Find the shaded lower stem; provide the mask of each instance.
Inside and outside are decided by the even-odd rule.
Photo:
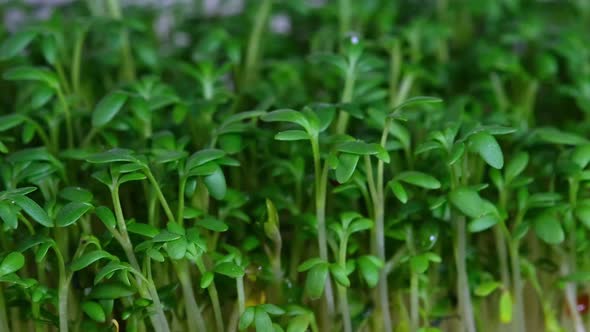
[[[521,272],[519,254],[518,250],[519,248],[519,241],[514,240],[510,246],[511,252],[510,256],[511,261],[513,290],[515,303],[513,324],[514,332],[527,332],[526,327],[524,311],[523,290],[523,284],[521,276]]]
[[[455,218],[456,236],[455,254],[457,274],[458,278],[457,283],[457,288],[462,322],[464,330],[468,332],[476,332],[476,330],[471,299],[470,291],[467,274],[466,261],[466,222],[464,217]]]
[[[213,280],[207,288],[209,295],[213,308],[216,324],[217,330],[221,332],[221,331],[225,331],[224,323],[218,294],[216,286]],[[204,274],[206,271],[205,265],[201,256],[196,259],[196,264],[201,274]]]
[[[182,261],[175,264],[176,271],[180,281],[185,305],[186,319],[188,323],[188,332],[207,331],[206,326],[200,309],[197,304],[194,294],[192,283],[186,262]]]
[[[8,324],[8,319],[6,309],[4,294],[4,291],[2,285],[0,285],[0,330],[5,331],[10,331]]]
[[[112,184],[111,193],[117,224],[120,234],[117,238],[119,241],[132,267],[137,271],[141,271],[141,268],[135,255],[131,241],[128,234],[119,196],[118,184]],[[138,289],[142,297],[150,298],[154,304],[155,312],[149,316],[155,331],[162,332],[169,332],[170,329],[155,287],[151,281],[149,282],[147,286],[138,279]]]
[[[320,258],[327,262],[328,260],[327,240],[325,220],[326,198],[326,192],[328,168],[326,165],[322,168],[321,164],[318,137],[313,137],[311,142],[314,160],[315,186],[316,215],[318,235],[318,246]],[[329,326],[331,322],[330,316],[334,314],[334,303],[333,292],[330,278],[326,278],[326,283],[323,297],[325,304],[322,308],[322,323],[325,330],[329,330]]]

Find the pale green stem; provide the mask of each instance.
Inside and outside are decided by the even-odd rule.
[[[344,89],[343,94],[341,100],[342,103],[350,103],[352,100],[354,91],[356,63],[349,64],[346,76]],[[336,126],[336,134],[343,134],[346,132],[349,119],[349,113],[343,110],[340,110],[339,115]]]
[[[242,82],[242,89],[250,83],[253,78],[256,69],[260,51],[261,40],[263,32],[272,8],[272,0],[262,0],[255,17],[254,25],[248,41],[245,62],[244,74]]]
[[[67,144],[68,148],[73,148],[73,129],[71,119],[71,115],[69,106],[61,89],[62,88],[58,88],[56,91],[59,100],[61,104],[63,109],[66,126]]]
[[[490,73],[490,79],[493,91],[494,91],[495,97],[498,104],[498,110],[501,111],[505,111],[507,108],[509,103],[501,80],[498,74],[496,73]]]
[[[186,318],[188,325],[188,332],[206,331],[207,329],[199,307],[198,306],[193,292],[192,283],[187,264],[183,261],[175,264],[177,275],[180,281],[185,305]]]
[[[575,328],[575,332],[585,332],[586,330],[577,308],[577,284],[571,281],[566,284],[565,289],[566,298],[570,308],[570,314]],[[575,274],[577,270],[577,258],[576,251],[577,247],[576,238],[576,220],[573,220],[571,228],[568,235],[569,247],[570,251],[566,260],[567,263],[564,263],[567,274]],[[579,182],[575,179],[569,179],[569,202],[571,210],[575,210],[577,203],[577,199],[579,187]],[[576,218],[573,215],[572,218]]]
[[[130,81],[134,81],[136,75],[135,70],[135,66],[129,40],[129,33],[126,29],[121,32],[122,43],[122,47],[123,69],[123,76],[126,80]],[[123,18],[122,12],[119,0],[107,0],[107,3],[110,13],[114,19],[118,20],[122,20]]]
[[[238,299],[238,310],[239,316],[241,316],[245,310],[245,296],[244,281],[243,276],[239,276],[241,277],[236,278],[236,284]]]
[[[526,327],[524,311],[523,290],[524,292],[523,284],[521,276],[521,272],[519,254],[519,240],[513,240],[510,247],[511,255],[510,254],[513,278],[513,288],[515,304],[514,313],[513,327],[515,332],[525,332],[527,331]]]
[[[186,183],[187,179],[185,177],[181,177],[180,184],[179,182],[178,197],[178,202],[177,219],[178,217],[177,223],[182,226],[184,223],[184,215],[185,195],[185,191]]]
[[[350,311],[347,294],[347,288],[337,283],[337,287],[339,295],[340,313],[341,311],[344,332],[352,332],[352,328]],[[338,264],[343,267],[347,266],[346,265],[347,243],[348,238],[345,236],[342,241],[339,248],[339,253]]]
[[[466,254],[466,222],[463,216],[455,218],[455,220],[457,237],[455,247],[455,252],[456,266],[458,278],[457,283],[460,307],[461,309],[463,326],[467,332],[476,332],[475,323],[473,313],[473,309],[468,281],[465,252]]]
[[[58,272],[59,276],[58,289],[58,304],[59,324],[60,332],[68,332],[68,300],[69,282],[68,277],[66,274],[65,263],[62,255],[60,251],[57,247],[53,246],[53,249],[56,255],[58,263]]]
[[[218,294],[214,279],[208,287],[207,287],[212,304],[215,318],[216,322],[216,326],[218,331],[225,331],[224,323]],[[201,256],[196,258],[196,264],[201,274],[203,274],[207,271],[205,265]]]
[[[86,34],[86,29],[84,29],[78,33],[76,39],[72,62],[71,79],[73,87],[73,90],[79,97],[80,93],[80,84],[81,62],[84,42]]]
[[[419,284],[418,275],[414,268],[411,268],[410,285],[410,325],[412,331],[417,331],[419,327]],[[410,224],[407,228],[407,245],[411,255],[414,256],[416,255],[416,250],[414,244],[414,236],[413,229]]]
[[[169,222],[174,221],[176,220],[171,210],[165,197],[162,192],[158,183],[154,177],[149,167],[145,167],[145,173],[151,183],[162,206],[167,217]]]
[[[117,184],[113,184],[111,188],[111,195],[118,227],[120,235],[118,239],[132,267],[137,271],[141,271],[141,268],[135,255],[132,244],[127,231],[125,220],[123,214],[119,196],[119,189]],[[142,297],[149,298],[154,302],[154,313],[149,316],[154,329],[158,332],[169,332],[170,329],[155,287],[152,282],[147,282],[147,286],[139,280],[138,281],[139,290]]]
[[[318,138],[314,136],[311,140],[312,150],[314,161],[315,185],[316,215],[318,231],[318,245],[320,257],[323,261],[328,261],[327,240],[325,220],[327,173],[328,169],[325,165],[322,171]],[[323,322],[329,324],[329,318],[326,316],[331,316],[334,312],[334,303],[332,287],[330,278],[326,278],[326,284],[324,292],[324,298],[327,306],[321,310],[325,313]]]

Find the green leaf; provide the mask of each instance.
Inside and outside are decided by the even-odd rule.
[[[426,96],[417,96],[415,97],[409,98],[400,104],[394,107],[391,111],[392,112],[400,109],[422,104],[426,104],[441,103],[443,100],[439,98]]]
[[[354,233],[362,231],[371,229],[374,225],[373,221],[367,218],[361,218],[352,222],[348,228],[348,230],[351,234]]]
[[[51,88],[45,85],[41,85],[40,87],[36,89],[32,97],[31,98],[31,105],[34,109],[38,109],[42,107],[48,103],[55,94],[55,91]]]
[[[39,263],[43,261],[49,249],[54,245],[55,245],[54,241],[48,241],[44,243],[43,243],[38,247],[36,252],[35,253],[35,260],[38,264]]]
[[[287,327],[287,332],[306,332],[308,329],[310,325],[311,321],[310,315],[300,315],[291,319],[290,319],[289,323]]]
[[[207,271],[201,276],[200,287],[203,289],[207,288],[210,286],[214,279],[214,275],[212,272],[208,271]]]
[[[120,91],[115,92],[111,93],[101,99],[94,110],[92,114],[92,127],[101,127],[109,123],[121,109],[124,105],[128,98],[128,96]]]
[[[23,187],[15,189],[0,192],[0,197],[4,198],[5,199],[11,199],[18,196],[28,195],[28,194],[33,192],[38,189],[35,187]]]
[[[357,165],[360,158],[359,155],[351,154],[347,153],[343,153],[338,157],[339,161],[337,168],[336,166],[335,174],[336,178],[339,183],[344,183],[350,180],[355,170]]]
[[[74,259],[70,265],[70,269],[75,272],[83,269],[97,261],[103,259],[114,259],[114,256],[107,252],[103,250],[96,250],[84,254],[81,256]]]
[[[170,241],[166,243],[166,250],[170,258],[177,260],[184,258],[186,254],[188,246],[187,240],[183,237],[176,240]]]
[[[514,128],[504,126],[496,125],[488,125],[486,126],[480,127],[488,133],[494,136],[511,134],[516,132],[517,130]]]
[[[427,141],[417,146],[415,150],[414,149],[414,154],[417,155],[428,152],[429,151],[442,149],[443,148],[440,142],[434,141]]]
[[[478,285],[474,291],[475,295],[482,297],[485,297],[492,293],[495,290],[501,286],[501,283],[494,281],[489,281]]]
[[[316,257],[307,260],[300,264],[297,270],[298,272],[302,272],[306,271],[310,269],[316,265],[321,264],[325,264],[325,261],[320,258]]]
[[[429,261],[437,263],[441,263],[442,262],[442,258],[438,255],[432,252],[426,252],[421,255],[424,255]]]
[[[149,248],[146,250],[146,254],[152,259],[159,262],[163,262],[166,260],[165,258],[160,251],[154,248]]]
[[[17,205],[36,221],[42,225],[46,227],[53,227],[54,225],[53,221],[48,215],[43,208],[42,208],[35,202],[29,198],[25,196],[17,196],[12,198],[15,204]]]
[[[255,310],[255,314],[254,321],[256,329],[257,332],[267,332],[274,331],[271,319],[267,312],[265,311],[261,308],[257,307]]]
[[[536,130],[537,138],[542,142],[559,145],[580,145],[589,143],[587,139],[578,135],[571,133],[563,132],[555,128],[541,128]]]
[[[572,161],[576,164],[582,169],[586,168],[586,167],[590,161],[590,145],[583,145],[575,148],[572,154]]]
[[[46,84],[55,90],[59,89],[59,81],[56,75],[51,71],[44,68],[33,67],[29,66],[22,66],[20,67],[12,68],[5,73],[3,77],[7,80],[26,81],[33,81],[42,82]]]
[[[325,263],[315,265],[307,272],[307,276],[305,284],[305,291],[309,298],[313,300],[320,298],[323,293],[326,282],[326,279],[328,275],[328,265],[329,264]]]
[[[499,222],[498,217],[492,214],[487,214],[475,219],[469,223],[468,227],[469,231],[475,233],[475,232],[479,232],[487,229],[490,228]]]
[[[198,166],[200,166],[212,161],[219,159],[225,156],[227,154],[223,150],[215,149],[206,149],[193,153],[187,160],[185,169],[188,171]]]
[[[79,187],[66,187],[60,191],[59,196],[64,199],[73,202],[84,202],[88,203],[92,201],[94,195],[89,191]]]
[[[309,122],[303,113],[294,110],[288,109],[279,109],[281,110],[276,110],[261,116],[261,120],[267,122],[283,122],[294,123],[299,125],[304,128],[307,132],[311,134],[310,131],[310,126]]]
[[[0,132],[8,130],[13,128],[19,125],[24,122],[25,118],[25,117],[19,114],[10,114],[6,115],[0,116]]]
[[[562,227],[559,221],[555,216],[550,213],[543,213],[534,220],[534,226],[535,232],[540,239],[549,244],[559,244],[564,241],[565,235]]]
[[[380,270],[383,264],[377,257],[373,256],[361,256],[357,261],[361,273],[370,288],[374,288],[378,283],[379,279]]]
[[[415,185],[416,186],[428,189],[438,189],[441,185],[439,181],[431,175],[420,172],[414,171],[407,171],[401,173],[396,176],[396,179],[400,181]]]
[[[264,230],[266,236],[275,242],[281,241],[280,235],[280,231],[279,218],[278,213],[274,204],[270,199],[266,199],[267,219],[263,226]]]
[[[337,148],[338,151],[351,154],[362,155],[376,155],[385,162],[389,162],[389,156],[386,150],[378,144],[374,143],[366,143],[362,141],[351,141],[340,144]]]
[[[102,307],[99,303],[92,301],[84,301],[81,305],[82,310],[92,319],[97,322],[101,322],[102,323],[106,321],[106,315],[103,308]]]
[[[21,139],[24,144],[29,144],[32,140],[34,137],[36,132],[36,128],[32,123],[28,122],[26,123],[25,123],[22,129]]]
[[[200,176],[208,176],[216,172],[220,168],[219,165],[213,162],[210,162],[193,168],[187,173],[187,177]]]
[[[159,150],[153,150],[154,155],[152,161],[158,164],[162,164],[175,162],[185,158],[188,154],[184,151],[164,150],[157,149]]]
[[[192,207],[185,207],[183,214],[183,218],[186,219],[193,219],[203,215],[203,211]]]
[[[155,242],[167,242],[176,240],[181,238],[183,236],[182,235],[171,232],[167,230],[164,230],[160,232],[153,238],[154,243]]]
[[[211,195],[216,199],[220,200],[224,198],[227,190],[227,187],[225,177],[221,168],[217,168],[214,173],[209,175],[204,178],[204,182]]]
[[[90,163],[103,163],[124,162],[131,162],[136,163],[139,161],[133,155],[133,151],[126,149],[116,148],[103,152],[94,154],[86,158],[86,161]]]
[[[404,204],[407,203],[408,197],[407,193],[405,189],[401,183],[397,181],[390,181],[389,184],[395,197],[401,202]]]
[[[460,211],[464,214],[472,218],[478,218],[487,212],[486,209],[485,202],[481,199],[479,195],[475,190],[466,187],[462,187],[456,189],[450,193],[450,200],[453,205]]]
[[[494,137],[488,133],[482,131],[470,136],[469,140],[470,144],[470,148],[475,151],[482,157],[487,164],[497,169],[501,169],[504,165],[504,161],[502,151],[499,145]]]
[[[511,182],[514,179],[524,171],[529,161],[529,157],[528,153],[524,152],[519,152],[513,157],[507,165],[505,169],[505,178],[507,182]]]
[[[428,268],[429,264],[429,260],[427,256],[423,255],[417,255],[410,258],[410,265],[414,273],[422,274],[426,272]]]
[[[112,260],[114,261],[111,261],[100,270],[98,272],[95,276],[94,280],[94,284],[97,284],[105,278],[107,277],[110,278],[113,274],[115,272],[123,270],[124,271],[129,270],[129,266],[118,261]]]
[[[454,145],[450,153],[447,163],[450,166],[454,165],[457,161],[459,161],[464,154],[465,150],[465,144],[461,142]]]
[[[116,169],[121,173],[129,173],[141,170],[145,167],[144,166],[140,164],[131,162],[133,163],[129,163],[118,165],[118,167]]]
[[[0,142],[0,153],[1,153],[5,154],[9,152],[9,150],[7,146],[1,141]]]
[[[350,287],[350,281],[348,278],[345,268],[336,263],[330,265],[330,271],[336,282],[345,287]]]
[[[285,314],[285,310],[273,304],[267,303],[266,304],[262,304],[257,307],[265,311],[270,315],[276,316]]]
[[[135,234],[141,235],[149,238],[153,238],[160,233],[158,229],[157,228],[149,224],[141,223],[134,222],[132,223],[127,224],[127,228],[128,232]]]
[[[282,141],[290,141],[305,140],[309,140],[310,138],[309,134],[307,132],[300,130],[286,130],[288,131],[283,131],[276,134],[274,138],[277,140]]]
[[[7,158],[10,162],[15,163],[20,163],[32,161],[46,161],[50,162],[58,167],[62,167],[60,163],[54,156],[49,153],[45,147],[40,148],[33,148],[21,149],[18,151],[13,153]]]
[[[0,276],[4,276],[9,274],[14,273],[23,267],[25,263],[25,259],[24,255],[19,252],[10,252],[4,259],[0,265]]]
[[[79,219],[93,207],[90,203],[70,202],[60,209],[56,217],[56,227],[66,227],[75,223]]]
[[[116,299],[130,296],[135,294],[136,290],[129,286],[125,285],[121,283],[106,283],[104,284],[99,284],[93,288],[88,296],[88,298],[105,300]]]
[[[578,219],[589,229],[590,229],[590,205],[585,204],[583,205],[578,205],[575,210],[575,214]]]
[[[41,42],[41,45],[42,53],[46,61],[53,66],[55,66],[57,59],[58,55],[57,44],[55,37],[52,35],[45,35]]]
[[[16,229],[18,225],[17,214],[17,213],[11,204],[5,201],[0,201],[0,218],[9,229]]]
[[[145,174],[137,172],[132,172],[134,173],[129,173],[122,176],[119,180],[119,184],[121,184],[132,181],[138,181],[143,180],[147,178]]]
[[[237,278],[243,276],[245,272],[243,268],[232,262],[224,262],[215,266],[215,272],[229,277],[232,278]]]
[[[242,314],[239,320],[239,325],[238,327],[240,331],[242,331],[246,329],[253,323],[255,314],[255,308],[253,307],[248,307]]]
[[[94,211],[95,213],[98,217],[108,229],[114,229],[116,226],[116,220],[114,215],[112,211],[107,207],[103,206],[98,206]]]
[[[264,115],[267,112],[260,110],[254,110],[252,111],[240,112],[229,116],[223,121],[222,126],[226,126],[230,124],[239,122]]]
[[[504,290],[501,295],[499,303],[500,321],[505,324],[510,323],[512,319],[512,299],[510,291],[506,290]]]
[[[14,57],[20,54],[32,41],[37,35],[37,31],[31,30],[23,30],[14,34],[4,41],[0,47],[0,60],[6,60]]]
[[[223,222],[222,221],[212,217],[205,217],[205,218],[199,221],[197,221],[197,226],[199,226],[212,231],[219,232],[224,232],[228,230],[228,225]]]

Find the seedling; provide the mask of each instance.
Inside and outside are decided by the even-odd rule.
[[[515,1],[439,1],[417,5],[411,1],[246,1],[241,8],[214,8],[207,1],[171,4],[164,9],[138,7],[116,0],[65,3],[45,19],[33,19],[34,4],[11,2],[2,3],[8,26],[0,31],[1,100],[0,123],[0,331],[57,331],[386,331],[586,331],[590,266],[588,232],[590,225],[590,139],[587,134],[590,111],[590,43],[586,30],[590,9],[583,0],[564,3]],[[14,11],[28,17],[19,27],[10,25]]]

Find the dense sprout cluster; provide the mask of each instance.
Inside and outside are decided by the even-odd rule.
[[[587,331],[589,290],[590,164],[590,3],[585,0],[554,1],[512,0],[352,1],[257,0],[245,1],[167,1],[142,7],[130,0],[58,1],[46,15],[35,16],[38,1],[1,1],[6,21],[0,37],[0,331],[302,331],[469,331]],[[15,21],[6,12],[18,10],[25,19]]]

